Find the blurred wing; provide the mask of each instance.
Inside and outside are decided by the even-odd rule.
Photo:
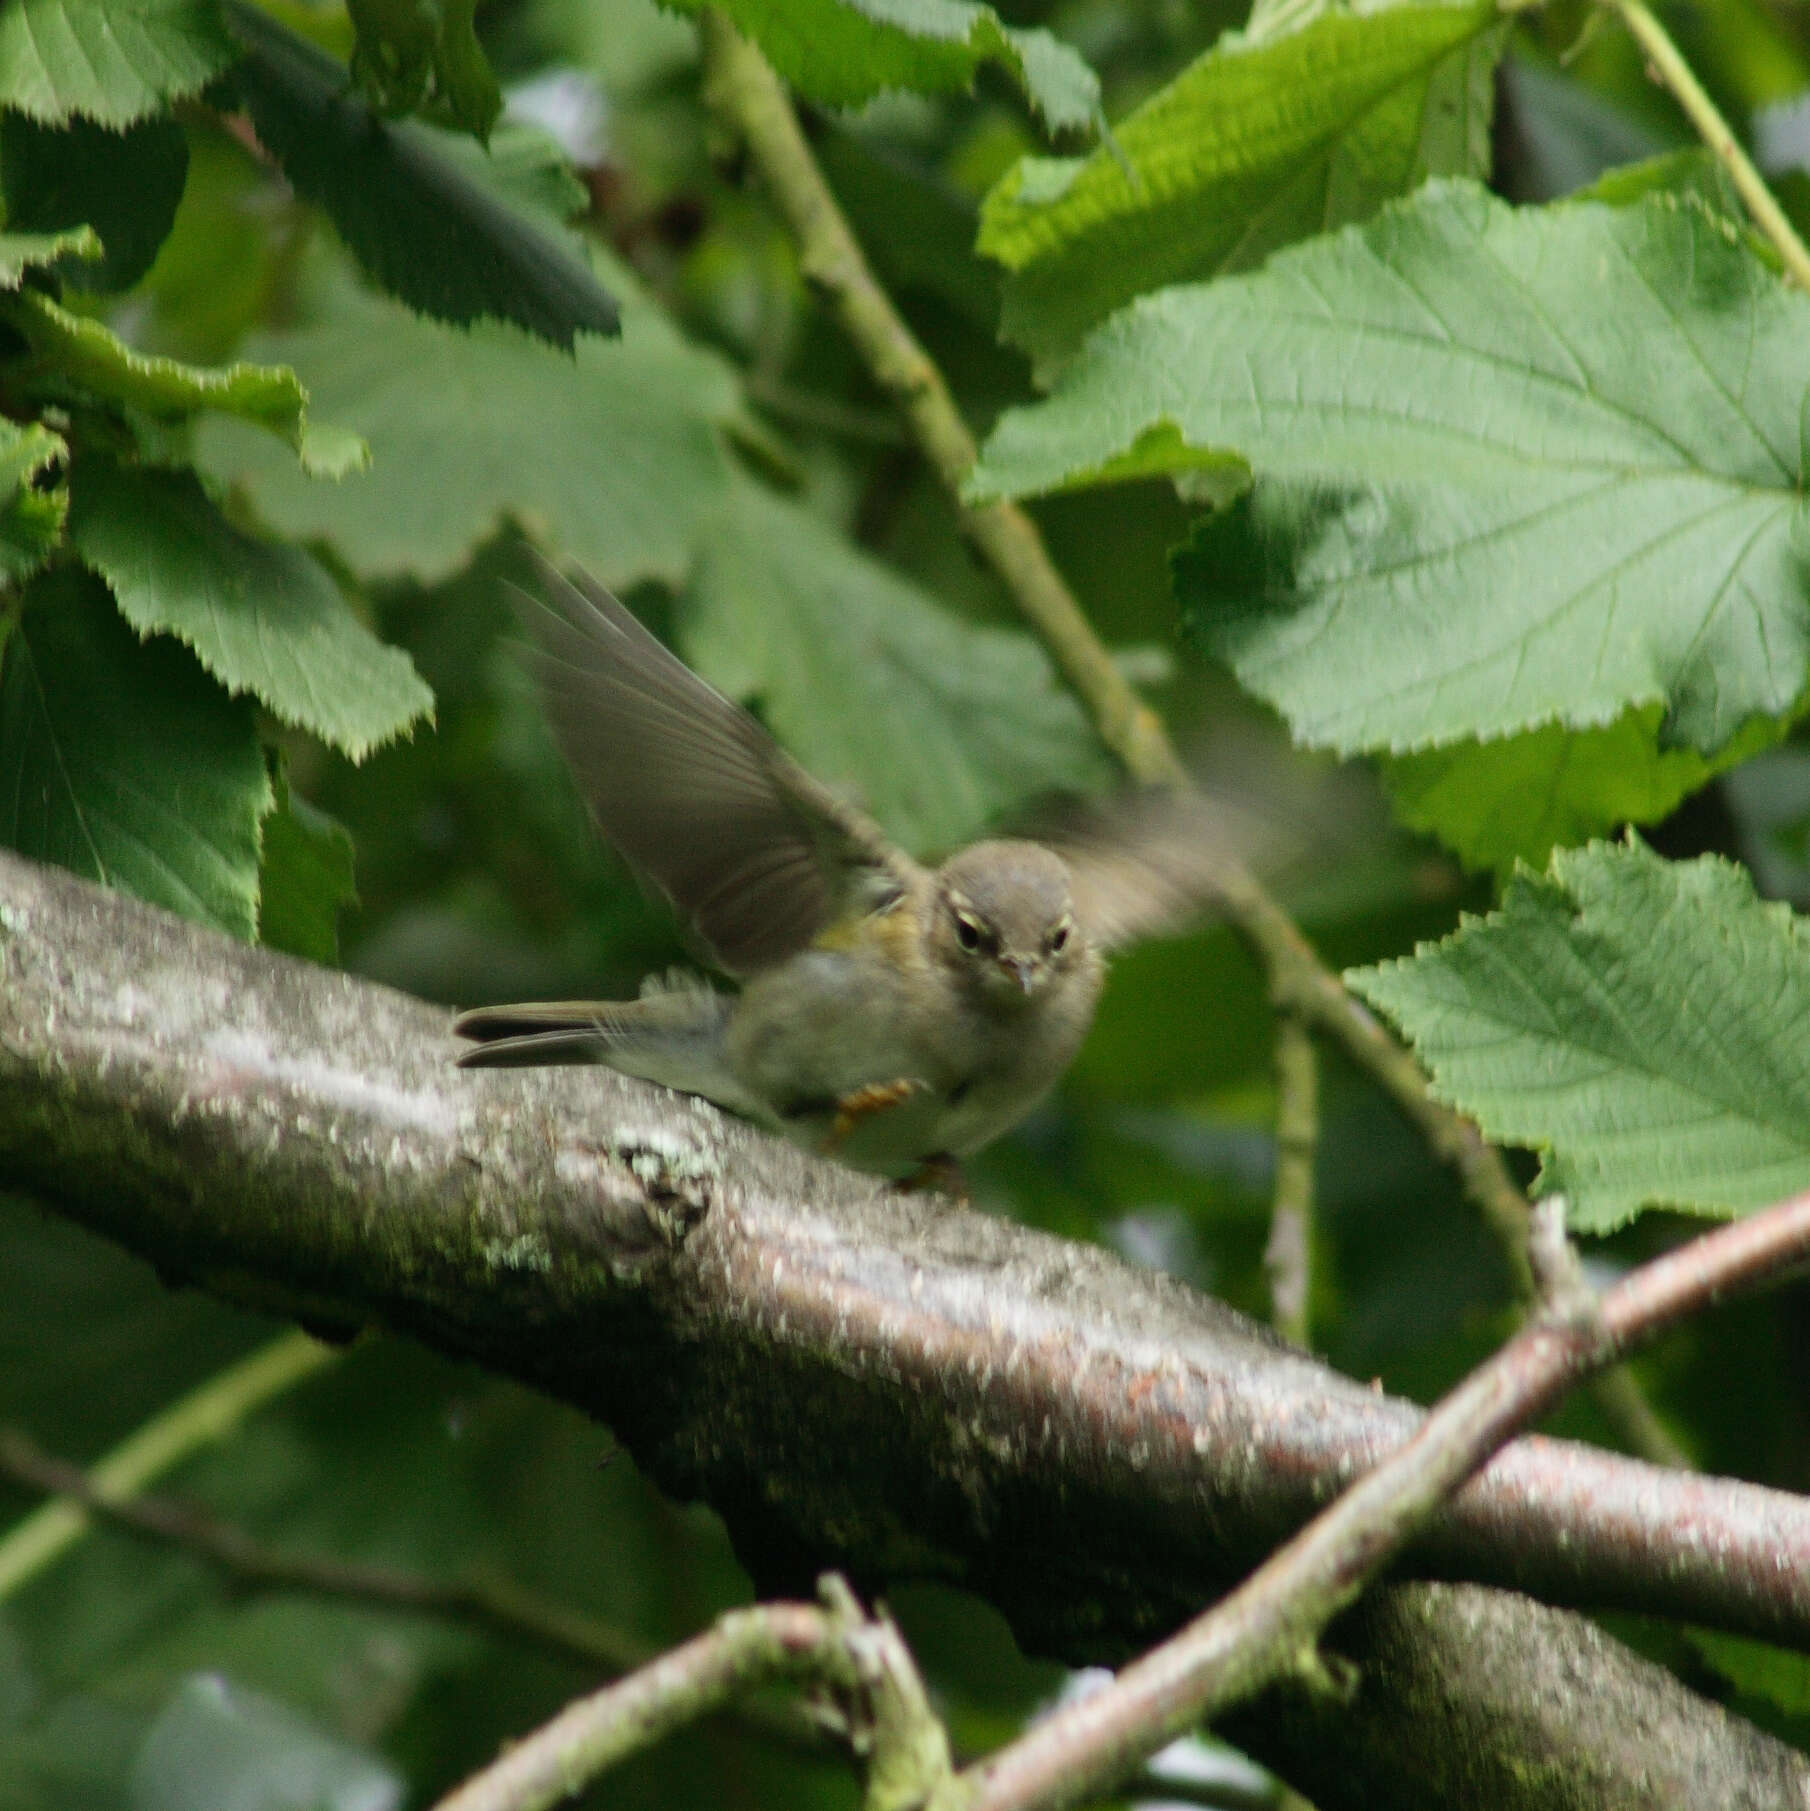
[[[870,897],[910,884],[912,864],[866,816],[840,800],[784,754],[748,713],[709,686],[666,649],[605,589],[581,578],[572,584],[542,560],[540,599],[522,593],[537,647],[536,673],[558,742],[605,836],[688,916],[727,971],[744,972],[770,965],[806,946],[825,925]]]
[[[1298,854],[1297,840],[1255,810],[1192,787],[1124,794],[1042,834],[1068,864],[1076,916],[1096,946],[1108,950],[1148,937],[1178,934],[1218,908],[1255,871],[1269,873]]]

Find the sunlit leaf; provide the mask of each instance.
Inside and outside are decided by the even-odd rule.
[[[209,671],[233,693],[252,693],[284,722],[307,730],[358,760],[430,711],[433,697],[401,650],[385,646],[359,621],[326,571],[300,546],[254,537],[226,519],[190,471],[123,467],[100,455],[83,458],[75,478],[69,537],[86,562],[105,577],[126,617],[143,634],[170,632],[189,645]]]
[[[1114,143],[1083,159],[1024,158],[998,184],[984,203],[978,249],[1007,268],[1000,331],[1048,368],[1072,352],[1089,329],[1131,298],[1167,284],[1251,268],[1288,242],[1367,217],[1432,174],[1481,175],[1488,171],[1493,66],[1506,30],[1493,0],[1323,10],[1284,34],[1231,32],[1113,128]]]
[[[1176,588],[1197,639],[1286,717],[1300,740],[1337,749],[1405,751],[1559,722],[1577,728],[1609,724],[1631,708],[1662,706],[1664,739],[1714,752],[1752,716],[1787,712],[1802,690],[1809,644],[1800,408],[1810,384],[1810,299],[1768,270],[1736,228],[1692,202],[1656,194],[1624,209],[1585,203],[1517,212],[1465,184],[1438,184],[1372,223],[1280,254],[1260,273],[1145,297],[1098,331],[1050,401],[1006,415],[970,487],[980,497],[1079,483],[1120,461],[1149,472],[1239,453],[1258,475],[1250,497],[1206,521],[1176,561]]]
[[[1606,727],[1575,730],[1554,724],[1490,742],[1465,741],[1383,760],[1382,774],[1404,824],[1439,837],[1471,867],[1508,872],[1518,861],[1542,867],[1553,847],[1577,844],[1626,824],[1655,824],[1716,775],[1778,740],[1786,726],[1782,719],[1756,718],[1712,760],[1689,747],[1661,746],[1659,706],[1635,709]]]
[[[321,476],[336,476],[364,462],[365,448],[355,435],[311,422],[306,413],[307,394],[291,369],[238,362],[224,367],[201,367],[135,351],[99,320],[69,312],[36,290],[0,296],[0,316],[24,336],[40,359],[66,379],[156,419],[172,420],[204,412],[224,413],[253,422],[290,444],[306,470]]]
[[[213,0],[8,0],[0,9],[0,103],[52,124],[80,114],[117,128],[130,124],[175,100],[196,93],[236,55]]]
[[[1548,877],[1524,873],[1511,883],[1500,909],[1406,958],[1347,973],[1348,984],[1400,1026],[1431,1073],[1436,1094],[1474,1117],[1488,1136],[1542,1153],[1541,1187],[1565,1193],[1574,1227],[1605,1231],[1652,1204],[1723,1216],[1756,1209],[1810,1185],[1810,1053],[1801,1031],[1810,1007],[1810,932],[1785,906],[1758,901],[1746,872],[1717,856],[1671,864],[1634,842],[1556,852]]]

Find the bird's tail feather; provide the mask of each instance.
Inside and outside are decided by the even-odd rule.
[[[700,1095],[742,1115],[764,1121],[772,1118],[729,1067],[722,1038],[732,1000],[705,986],[656,990],[637,1000],[528,1003],[473,1009],[455,1020],[454,1033],[476,1041],[457,1059],[462,1067],[512,1067],[596,1063],[685,1092]]]

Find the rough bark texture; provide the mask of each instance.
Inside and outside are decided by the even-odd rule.
[[[1413,1424],[1417,1412],[1342,1378],[1211,1299],[1087,1249],[923,1197],[900,1197],[680,1098],[597,1071],[460,1073],[444,1014],[386,990],[238,945],[50,871],[0,856],[0,1173],[149,1258],[165,1276],[332,1329],[378,1321],[541,1386],[603,1419],[664,1489],[714,1505],[763,1588],[795,1590],[832,1565],[870,1589],[913,1575],[953,1579],[995,1601],[1029,1647],[1078,1659],[1116,1659],[1197,1608]],[[1804,1760],[1697,1700],[1575,1619],[1517,1597],[1398,1586],[1341,1628],[1365,1673],[1356,1712],[1264,1703],[1244,1718],[1243,1739],[1313,1788],[1323,1806],[1571,1805],[1578,1779],[1594,1782],[1592,1804],[1810,1804]],[[1638,1607],[1810,1643],[1810,1504],[1775,1491],[1661,1470],[1536,1438],[1510,1447],[1459,1497],[1414,1564],[1572,1602]],[[1689,1800],[1646,1780],[1660,1727]]]

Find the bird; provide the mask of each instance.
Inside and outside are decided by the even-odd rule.
[[[1229,850],[1219,812],[1190,788],[1121,798],[1108,809],[1075,813],[1055,838],[987,837],[930,866],[909,856],[861,809],[804,770],[750,713],[697,676],[601,584],[537,560],[539,596],[521,592],[534,639],[530,656],[555,737],[603,836],[672,902],[737,991],[725,992],[700,975],[650,976],[637,999],[480,1006],[456,1018],[464,1068],[595,1062],[703,1099],[856,1168],[963,1193],[961,1162],[1025,1119],[1071,1064],[1093,1020],[1111,950],[1199,915],[1223,879]]]

